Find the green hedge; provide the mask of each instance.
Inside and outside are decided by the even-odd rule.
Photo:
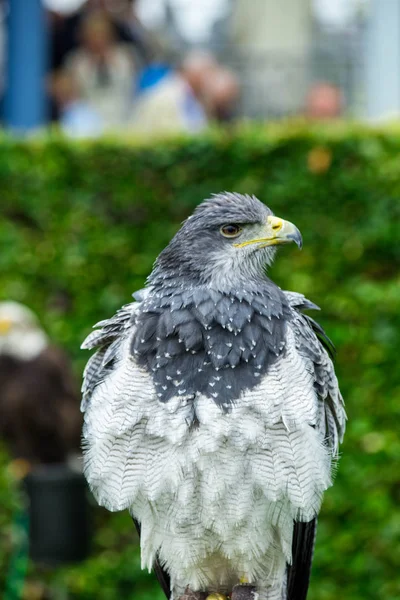
[[[0,593],[2,598],[7,583],[7,592],[18,590],[18,581],[20,581],[19,572],[24,572],[25,561],[20,559],[20,549],[26,546],[26,535],[25,539],[19,523],[21,500],[18,490],[17,481],[7,455],[2,445],[0,445]]]
[[[301,124],[278,127],[253,126],[240,131],[212,132],[200,138],[160,141],[150,146],[121,141],[104,141],[81,145],[56,139],[23,143],[4,139],[0,144],[1,223],[0,228],[0,297],[25,302],[37,312],[50,335],[70,351],[79,374],[87,357],[77,349],[92,325],[130,300],[130,293],[142,286],[156,256],[197,203],[214,192],[229,190],[256,194],[279,215],[294,222],[303,233],[305,249],[283,248],[270,275],[284,288],[302,292],[323,308],[319,319],[338,347],[337,369],[349,417],[348,429],[334,488],[326,494],[320,522],[310,596],[310,600],[377,600],[397,600],[400,596],[400,495],[399,462],[400,383],[398,365],[400,353],[400,133],[366,131],[347,126],[311,130]],[[137,544],[128,515],[107,516],[99,510],[94,555],[87,563],[47,576],[54,589],[68,588],[74,599],[117,600],[123,593],[126,598],[161,599],[150,578],[139,573]],[[32,566],[31,580],[40,578]]]

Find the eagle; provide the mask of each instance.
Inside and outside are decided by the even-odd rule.
[[[70,455],[79,453],[82,422],[79,410],[79,394],[68,358],[62,350],[51,343],[41,327],[36,316],[28,307],[13,301],[0,302],[0,441],[4,442],[11,456],[19,462],[23,472],[37,465],[63,463]]]
[[[302,312],[319,308],[299,293],[283,291],[266,275],[279,245],[293,242],[302,247],[302,235],[293,224],[275,216],[270,209],[254,196],[223,192],[201,202],[156,260],[144,289],[132,295],[135,301],[122,307],[111,319],[100,322],[82,345],[84,349],[98,349],[89,360],[84,375],[82,408],[84,415],[84,473],[99,504],[112,511],[128,509],[140,534],[142,568],[154,569],[169,600],[211,600],[257,598],[261,600],[303,600],[307,597],[317,520],[324,491],[332,484],[332,471],[345,428],[346,416],[332,361],[333,345],[315,320]]]

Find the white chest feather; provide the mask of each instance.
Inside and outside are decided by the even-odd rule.
[[[179,396],[162,405],[158,400],[150,377],[145,371],[137,367],[124,347],[117,367],[95,390],[85,417],[85,473],[98,501],[111,510],[129,509],[142,525],[141,540],[143,565],[151,568],[156,553],[169,570],[176,589],[189,584],[195,589],[227,586],[241,576],[269,585],[282,580],[286,562],[290,562],[293,519],[311,520],[319,510],[323,492],[330,484],[330,459],[320,434],[314,427],[318,407],[310,364],[296,352],[292,332],[288,327],[286,356],[273,364],[258,386],[242,394],[229,413],[225,413],[209,398],[200,395],[194,402]],[[194,410],[198,424],[191,425]]]

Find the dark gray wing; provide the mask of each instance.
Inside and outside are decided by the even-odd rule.
[[[134,302],[121,308],[112,318],[100,322],[95,325],[96,330],[89,334],[80,348],[90,350],[97,348],[96,352],[89,360],[84,371],[83,379],[81,411],[85,411],[94,389],[104,378],[110,371],[121,343],[134,323],[138,305]]]
[[[295,332],[298,351],[311,360],[314,377],[314,384],[318,399],[318,409],[316,427],[322,433],[325,444],[329,447],[333,459],[337,458],[339,445],[344,435],[346,418],[343,401],[338,385],[332,361],[335,354],[335,349],[332,342],[325,333],[323,329],[315,320],[300,311],[305,310],[319,310],[318,306],[306,299],[303,295],[292,292],[284,292],[293,311],[294,317],[292,322]],[[317,518],[309,522],[295,522],[292,547],[292,564],[288,566],[287,595],[287,600],[306,600],[310,577],[315,541]]]
[[[284,292],[293,310],[294,316],[292,323],[296,337],[296,343],[299,353],[311,360],[313,368],[314,384],[318,398],[318,411],[316,427],[322,434],[326,444],[330,449],[334,459],[338,456],[339,443],[342,441],[345,429],[346,417],[343,399],[340,392],[332,360],[335,354],[335,347],[322,328],[315,320],[301,312],[302,310],[319,309],[316,305],[306,299],[303,295],[292,292]]]

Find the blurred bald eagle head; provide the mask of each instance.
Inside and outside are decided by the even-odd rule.
[[[40,327],[38,320],[35,314],[25,306],[16,302],[9,301],[0,303],[0,356],[6,356],[13,357],[20,360],[31,360],[38,356],[47,346],[49,342],[46,335]]]

